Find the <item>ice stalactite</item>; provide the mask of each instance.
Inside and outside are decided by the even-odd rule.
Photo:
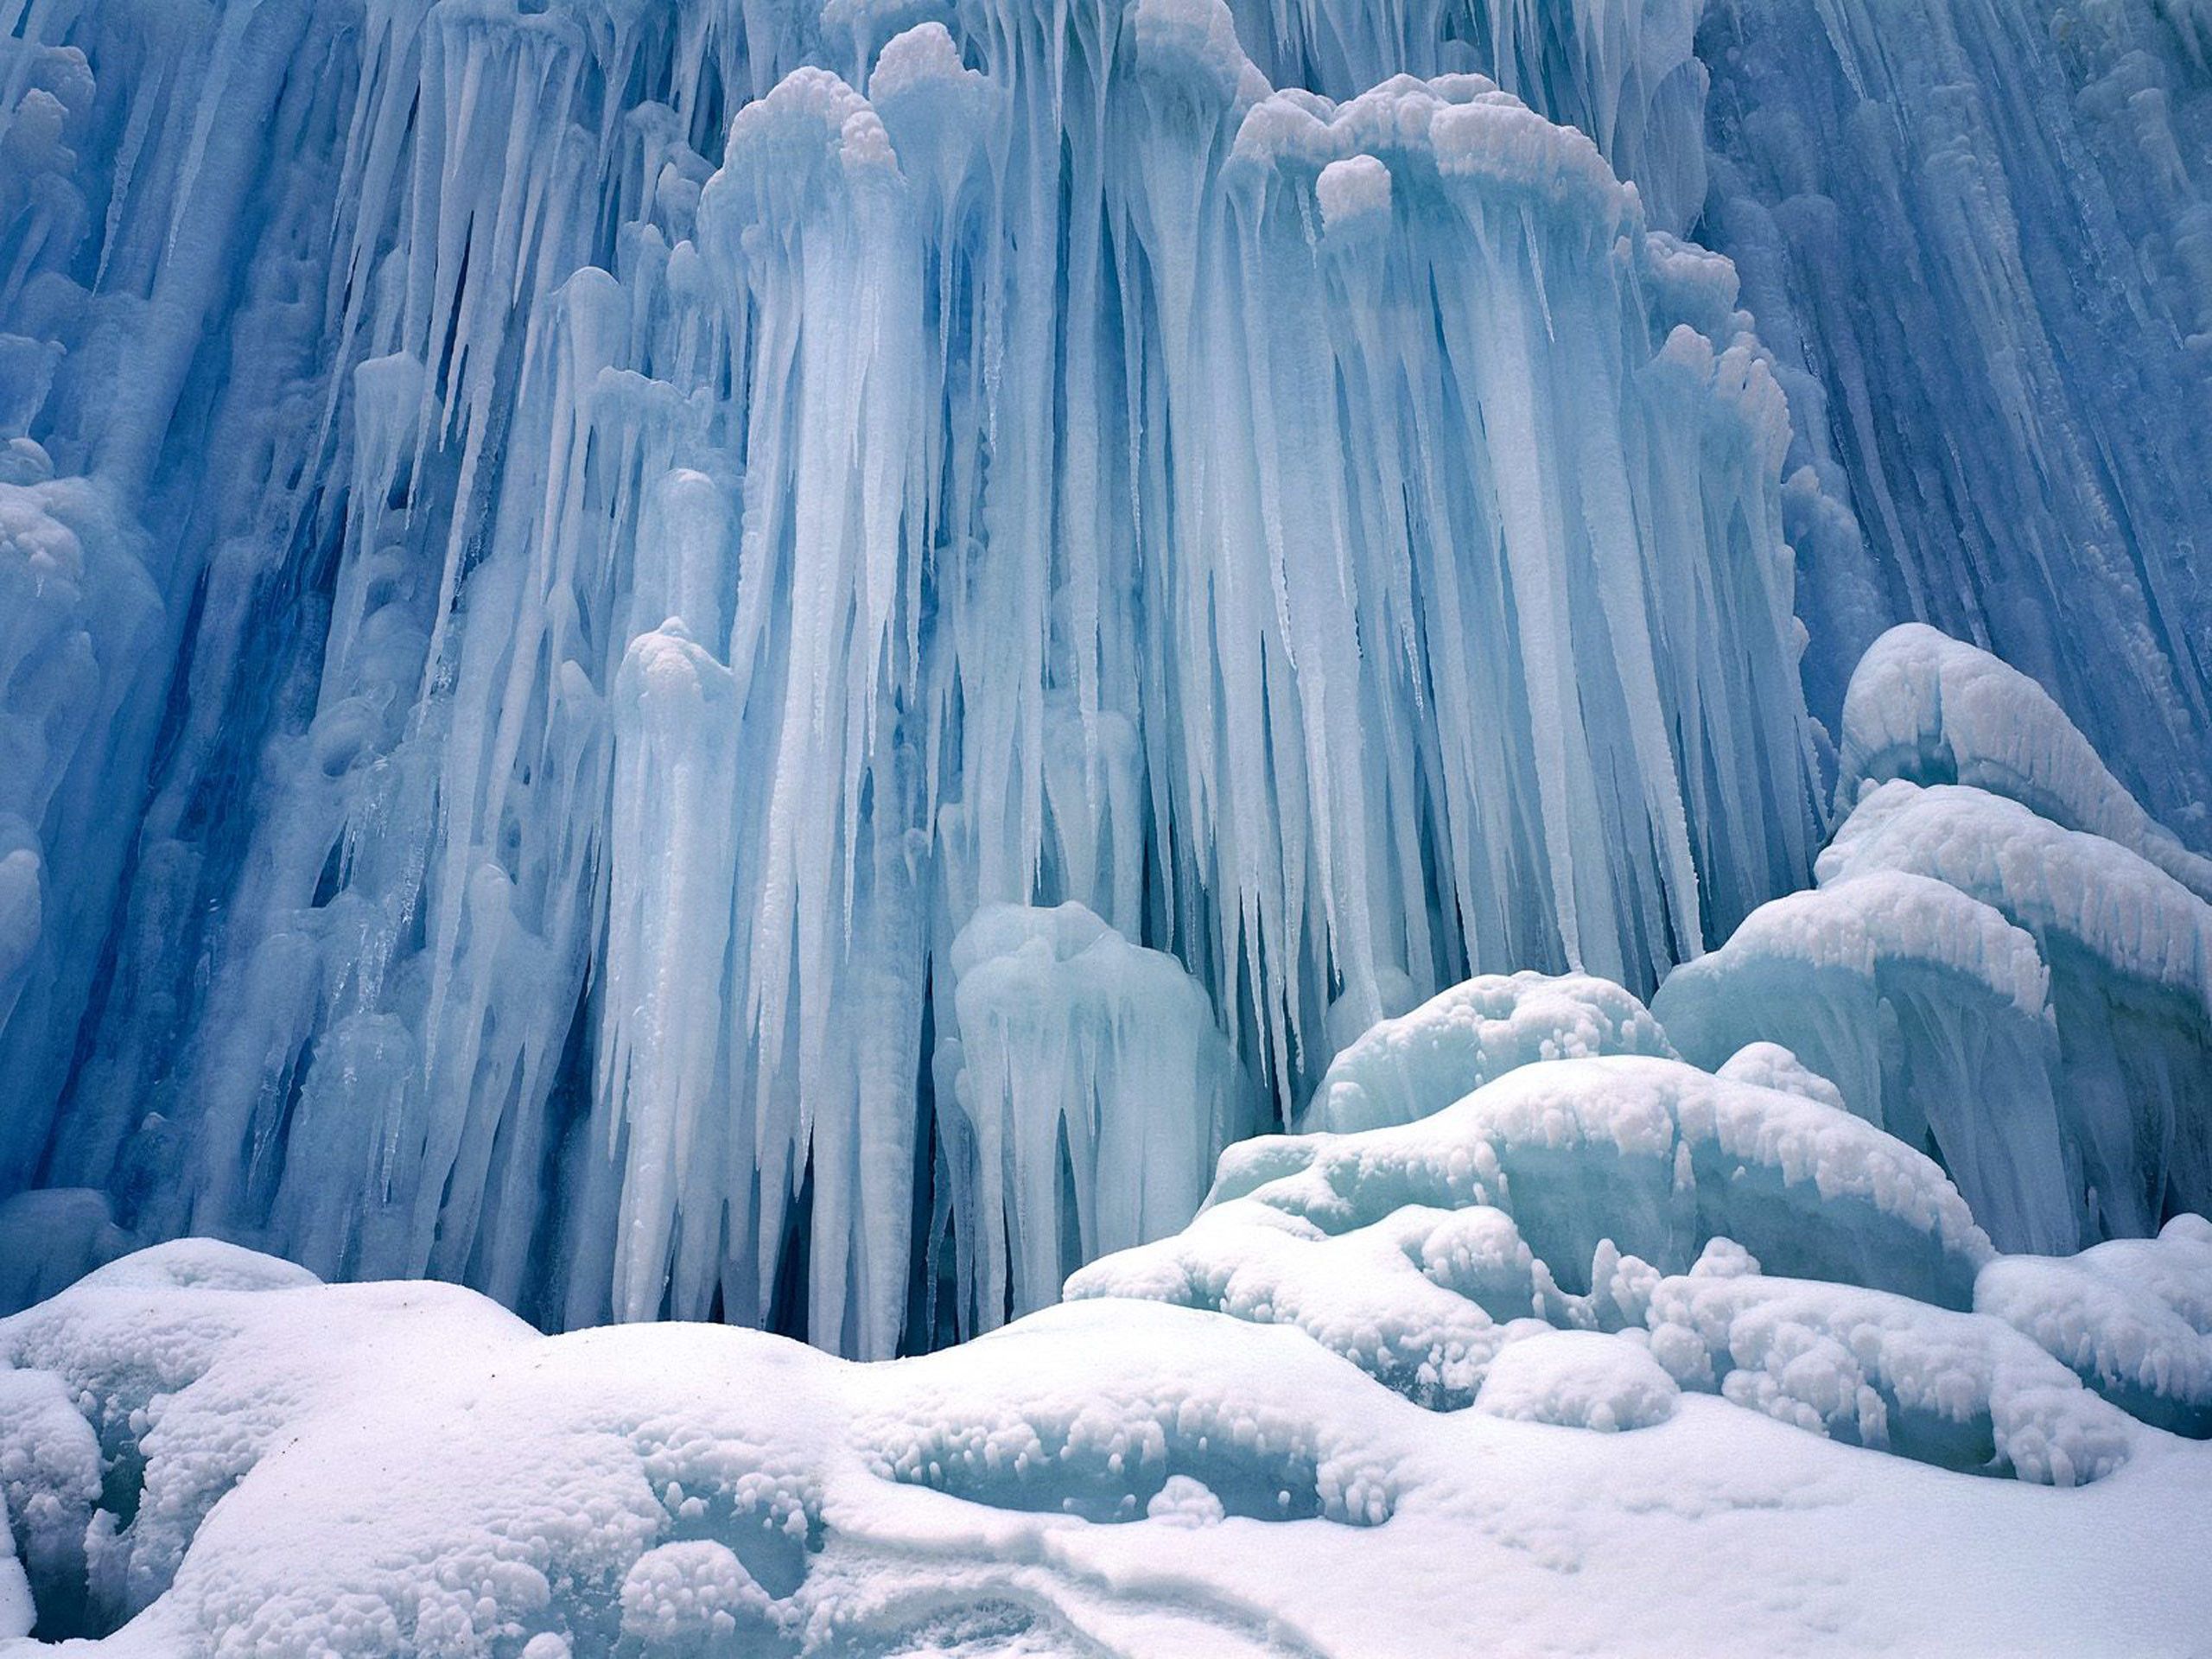
[[[2081,1224],[2061,1140],[2053,1088],[2057,1031],[2047,1001],[2050,976],[2031,938],[1989,906],[1938,880],[1884,871],[1773,901],[1755,912],[1719,951],[1675,970],[1653,1001],[1654,1011],[1686,1058],[1715,1069],[1752,1042],[1777,1043],[1834,1085],[1853,1111],[1942,1160],[1995,1239],[2005,1249],[2054,1251],[2078,1247]]]
[[[941,1006],[935,1065],[950,1181],[944,1208],[961,1247],[959,1328],[988,1328],[1057,1299],[1061,1281],[1086,1261],[1171,1232],[1198,1209],[1215,1158],[1255,1128],[1255,1087],[1219,1032],[1205,993],[1169,956],[1134,947],[1079,904],[1044,911],[993,906],[978,912],[952,944],[950,1006]]]
[[[2212,906],[2145,861],[2111,842],[2049,823],[2015,802],[1959,785],[1918,786],[1896,780],[1865,798],[1818,865],[1824,887],[1871,870],[1897,870],[1947,881],[2033,936],[2050,969],[2061,1058],[2055,1091],[2079,1166],[2079,1199],[2087,1237],[2147,1235],[2175,1212],[2200,1207],[2212,1192],[2212,1080],[2204,1062],[2212,1047]]]

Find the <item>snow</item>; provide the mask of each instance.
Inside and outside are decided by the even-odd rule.
[[[1767,1277],[1756,1274],[1672,1277],[1656,1287],[1649,1314],[1651,1352],[1684,1386],[1714,1388],[1733,1403],[1829,1438],[1953,1469],[2006,1474],[2024,1482],[2068,1487],[2104,1479],[2129,1457],[2136,1437],[2123,1413],[2088,1391],[2044,1350],[1997,1319],[1933,1308],[1878,1291]]]
[[[1683,1055],[1700,1065],[1732,1068],[1757,1044],[1777,1045],[1839,1093],[1843,1104],[1911,1145],[1932,1145],[1998,1243],[2012,1249],[2061,1250],[2079,1244],[2081,1224],[2054,1093],[2058,1031],[2049,1006],[2050,974],[2031,937],[1992,906],[1932,876],[1884,869],[1777,899],[1756,911],[1719,950],[1675,970],[1654,999],[1654,1012]]]
[[[1817,862],[1824,888],[1877,871],[1899,871],[1948,882],[2031,936],[2051,972],[2050,999],[2059,1051],[2050,1084],[2076,1192],[2080,1242],[2152,1233],[2173,1213],[2202,1205],[2212,1190],[2212,1080],[2204,1058],[2212,1044],[2212,905],[2142,856],[2104,837],[2061,827],[2015,801],[1961,785],[1919,785],[1897,779],[1866,792]]]
[[[2018,669],[1924,625],[1904,625],[1877,639],[1854,671],[1845,701],[1840,742],[1839,798],[1852,803],[1868,787],[1896,778],[1923,785],[1961,784],[2007,797],[2063,828],[2101,836],[2144,857],[2208,900],[2212,900],[2212,862],[2184,848],[2146,814],[2046,691]]]
[[[1608,1054],[1673,1055],[1661,1027],[1638,1001],[1618,985],[1586,976],[1554,976],[1525,972],[1510,976],[1484,976],[1447,988],[1414,1010],[1377,1021],[1338,1054],[1324,1075],[1300,1122],[1306,1128],[1341,1132],[1407,1122],[1450,1103],[1507,1071],[1537,1060]]]
[[[1474,1408],[1487,1415],[1610,1433],[1649,1427],[1674,1416],[1681,1393],[1673,1378],[1653,1359],[1648,1349],[1623,1337],[1590,1332],[1554,1331],[1510,1344],[1490,1367]]]
[[[37,1514],[31,1578],[60,1630],[115,1630],[86,1651],[584,1652],[627,1638],[648,1651],[836,1649],[1273,1651],[1406,1653],[1541,1638],[1539,1650],[1661,1650],[1730,1634],[1794,1651],[2000,1645],[2012,1650],[2183,1651],[2202,1624],[2205,1447],[2127,1420],[2006,1325],[1867,1291],[1764,1278],[1737,1249],[1659,1286],[1650,1338],[1541,1328],[1508,1347],[1473,1411],[1436,1414],[1399,1400],[1298,1333],[1144,1302],[1103,1300],[1046,1311],[946,1354],[859,1366],[757,1332],[670,1323],[540,1338],[472,1292],[418,1284],[320,1287],[270,1262],[257,1290],[214,1282],[190,1243],[160,1247],[0,1325],[0,1389],[44,1403],[0,1415],[0,1476],[13,1515]],[[1980,1437],[2026,1481],[1981,1480],[1848,1442],[1950,1458]],[[1815,1559],[1823,1576],[1811,1592],[1732,1598],[1726,1586],[1790,1584]],[[83,1526],[132,1482],[134,1513]],[[86,1576],[71,1535],[120,1565]],[[1693,1356],[1726,1373],[1676,1383]],[[86,1596],[79,1624],[59,1597],[73,1583]]]
[[[2005,1258],[1986,1266],[1976,1284],[1975,1307],[2014,1325],[2082,1376],[2089,1385],[2141,1419],[2198,1439],[2212,1438],[2212,1321],[2201,1298],[2212,1256],[2197,1217],[2182,1217],[2170,1222],[2155,1240],[2112,1240],[2068,1259]]]
[[[97,1652],[683,1652],[1417,1651],[1508,1644],[1535,1628],[1563,1650],[1675,1650],[1752,1636],[1777,1649],[2185,1650],[2201,1627],[2212,1434],[2212,1222],[2182,1213],[2072,1255],[1994,1249],[1961,1186],[1990,1194],[1995,1214],[2106,1224],[2114,1201],[2069,1208],[2079,1171],[2161,1194],[2190,1174],[2188,1139],[2098,1165],[2094,1031],[2161,1034],[2170,1083],[2203,1065],[2177,925],[2204,902],[2139,855],[1976,788],[1897,779],[1868,790],[1819,863],[1828,886],[1763,906],[1721,949],[1669,978],[1657,1009],[1591,976],[1478,976],[1360,1034],[1332,1062],[1297,1135],[1246,1135],[1256,1093],[1199,982],[1082,905],[982,906],[952,941],[936,1067],[947,1203],[931,1230],[1006,1242],[1004,1255],[956,1247],[949,1293],[985,1335],[926,1357],[858,1364],[761,1332],[667,1322],[544,1336],[468,1289],[420,1281],[324,1286],[296,1265],[215,1240],[180,1240],[113,1260],[0,1325],[0,1485],[13,1551],[0,1565],[7,1629],[98,1637]],[[677,622],[655,632],[637,699],[696,700],[698,662]],[[2009,1034],[2057,1122],[2042,1142],[1986,1067]],[[99,1193],[46,1194],[17,1214],[82,1217],[105,1251],[125,1243]],[[692,988],[665,971],[633,1014],[645,1049],[668,1044],[655,1000]],[[2007,1204],[2047,1154],[2056,1211]],[[697,906],[656,899],[637,914],[680,927]],[[1931,1077],[1988,1091],[1945,1101]]]

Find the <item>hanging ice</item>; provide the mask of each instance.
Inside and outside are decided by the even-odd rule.
[[[1850,683],[1842,737],[1842,797],[1857,801],[1816,865],[1821,887],[1763,906],[1719,951],[1671,973],[1653,1008],[1686,1057],[1714,1067],[1747,1042],[1779,1042],[1837,1086],[1851,1109],[1942,1160],[2002,1246],[2055,1253],[2115,1236],[2147,1236],[2177,1212],[2212,1206],[2212,868],[2152,821],[2039,687],[1985,654],[1922,627],[1903,626],[1877,642]]]
[[[1217,1029],[1205,994],[1170,957],[1132,946],[1079,904],[1044,911],[993,906],[977,912],[954,942],[950,958],[952,994],[942,1013],[935,1060],[946,1179],[940,1223],[951,1223],[960,1246],[957,1328],[987,1328],[1056,1299],[1061,1281],[1085,1261],[1173,1232],[1198,1209],[1207,1173],[1225,1146],[1251,1133],[1255,1116],[1252,1086]]]
[[[87,606],[101,693],[8,703],[83,721],[75,794],[39,783],[4,877],[17,1011],[0,1036],[0,1081],[14,1100],[0,1182],[105,1190],[137,1236],[213,1231],[280,1249],[326,1274],[427,1273],[469,1281],[549,1321],[721,1313],[872,1355],[917,1341],[938,1260],[982,1259],[938,1173],[951,1122],[925,1060],[954,1023],[952,941],[988,906],[1084,905],[1134,947],[1173,956],[1281,1115],[1352,1032],[1477,970],[1586,969],[1644,988],[1810,867],[1816,748],[1800,698],[1781,467],[1789,417],[1724,263],[1681,244],[1701,178],[1688,11],[1516,9],[1482,26],[1198,4],[729,8],[324,3],[166,11],[150,33],[108,7],[12,7],[4,61],[34,181],[0,313],[40,377],[4,431],[40,499],[111,504],[86,546],[126,594],[145,524],[165,524],[146,599]],[[1590,126],[1586,138],[1465,70],[1484,68]],[[125,345],[146,368],[112,397]]]

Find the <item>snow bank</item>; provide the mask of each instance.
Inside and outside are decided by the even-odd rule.
[[[1400,1128],[1245,1142],[1225,1154],[1209,1208],[1179,1235],[1099,1261],[1069,1279],[1069,1299],[1141,1298],[1296,1327],[1416,1403],[1448,1411],[1478,1398],[1490,1369],[1516,1338],[1548,1326],[1616,1331],[1641,1325],[1660,1276],[1688,1269],[1709,1241],[1724,1238],[1803,1277],[1878,1286],[1952,1308],[1967,1308],[1990,1247],[1958,1194],[1932,1162],[1834,1104],[1661,1059],[1622,1057],[1537,1063],[1510,1072],[1450,1107]]]
[[[1730,1272],[1670,1277],[1654,1289],[1649,1314],[1651,1352],[1683,1387],[1717,1389],[1730,1401],[1826,1436],[1961,1471],[2005,1474],[2031,1483],[2069,1487],[2101,1479],[2126,1461],[2135,1442],[2127,1416],[2087,1389],[2040,1347],[1996,1319],[1939,1309],[1879,1291]]]
[[[0,1614],[46,1637],[93,1635],[97,1653],[694,1653],[1112,1651],[1396,1655],[1507,1643],[1546,1607],[1575,1649],[1699,1643],[1719,1598],[1822,1560],[1840,1599],[1730,1605],[1728,1630],[1791,1651],[1855,1650],[1882,1635],[1916,1646],[2177,1647],[2202,1627],[2205,1449],[2132,1421],[2010,1324],[1852,1287],[1766,1278],[1742,1247],[1720,1242],[1686,1274],[1641,1281],[1649,1313],[1609,1334],[1521,1320],[1467,1412],[1420,1411],[1297,1331],[1132,1300],[1094,1300],[1049,1310],[931,1357],[859,1366],[779,1338],[719,1326],[630,1325],[543,1338],[472,1292],[434,1285],[318,1286],[268,1258],[188,1242],[137,1255],[0,1326],[0,1484],[16,1553],[0,1556]],[[2194,1223],[2158,1243],[2164,1279],[2212,1303],[2212,1230]],[[2025,1506],[2020,1482],[2088,1485]],[[1470,1262],[1499,1218],[1471,1210]]]
[[[2212,1241],[2201,1217],[2181,1217],[2170,1223],[2155,1240],[2112,1240],[2069,1259],[2001,1258],[1985,1268],[1975,1287],[1975,1308],[2013,1325],[2083,1377],[2089,1385],[2142,1421],[2198,1439],[2212,1438]]]
[[[1622,1336],[1555,1330],[1511,1344],[1491,1367],[1474,1408],[1493,1416],[1611,1433],[1643,1428],[1666,1421],[1675,1414],[1680,1391],[1670,1375],[1652,1358],[1648,1347]]]

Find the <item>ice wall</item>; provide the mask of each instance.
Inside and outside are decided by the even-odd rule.
[[[914,1330],[937,1261],[976,1247],[930,1222],[967,1177],[927,1058],[956,1027],[954,938],[984,906],[1084,905],[1132,946],[1179,960],[1232,1065],[1295,1101],[1346,1033],[1476,969],[1580,968],[1644,987],[1808,868],[1816,821],[1780,471],[1789,417],[1725,264],[1675,241],[1697,194],[1687,13],[1509,8],[1475,35],[1437,16],[1282,8],[1267,23],[1204,3],[924,9],[398,3],[203,8],[12,3],[5,15],[11,130],[44,136],[0,315],[45,378],[13,416],[32,489],[113,501],[118,582],[148,542],[145,644],[97,640],[106,695],[82,836],[45,809],[30,853],[71,840],[87,867],[36,887],[48,920],[9,924],[43,995],[0,1035],[12,1117],[6,1182],[107,1190],[140,1236],[215,1231],[281,1249],[322,1273],[454,1276],[552,1320],[715,1313],[880,1354]],[[1463,68],[1572,97],[1605,149]],[[1147,1121],[1228,1123],[1203,1076]],[[1621,183],[1606,155],[1650,160],[1651,200]],[[89,701],[10,689],[11,715]],[[1016,1116],[1070,1098],[1046,1077]]]
[[[1707,120],[1712,185],[1697,235],[1733,258],[1808,441],[1793,453],[1853,507],[1863,540],[1824,536],[1803,569],[1816,710],[1826,718],[1859,653],[1887,623],[1918,619],[1992,650],[2045,685],[2152,812],[2202,849],[2212,821],[2212,594],[2202,556],[2212,537],[2204,479],[2212,475],[2212,92],[2203,7],[2150,0],[1718,0],[1705,10],[1696,50],[1712,73]]]
[[[1286,1122],[1350,1037],[1471,974],[1580,969],[1643,991],[1809,872],[1823,743],[1862,645],[1905,617],[1993,645],[2033,675],[2104,753],[2113,785],[2200,848],[2207,836],[2206,511],[2205,38],[2191,13],[2145,0],[0,0],[0,1192],[94,1191],[136,1236],[214,1231],[289,1254],[323,1274],[436,1273],[558,1324],[668,1313],[768,1323],[861,1353],[933,1338],[931,1287],[969,1245],[937,1224],[962,1175],[931,1059],[952,1026],[952,942],[983,908],[1079,904],[1201,989],[1225,1045]]]

